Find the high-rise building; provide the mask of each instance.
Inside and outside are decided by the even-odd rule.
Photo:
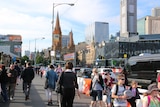
[[[91,42],[100,43],[103,41],[109,41],[109,24],[106,22],[95,22],[93,23],[88,26],[87,27],[85,30],[85,42],[88,44],[93,43]]]
[[[137,35],[137,0],[121,0],[120,4],[121,6],[120,11],[121,9],[120,16],[120,25],[121,23],[120,36],[123,37],[128,37],[126,38]]]
[[[160,7],[155,7],[157,8],[152,8],[152,16],[154,16],[155,17],[160,16]]]
[[[69,35],[62,35],[62,48],[67,47],[70,39]]]

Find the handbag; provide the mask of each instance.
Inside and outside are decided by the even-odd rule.
[[[96,81],[93,86],[92,89],[91,89],[89,94],[91,95],[89,96],[93,96],[94,93],[93,88],[94,88],[97,81]],[[93,78],[94,78],[94,77],[93,76]]]
[[[49,87],[48,83],[48,79],[46,78],[45,82],[44,89],[47,89]]]
[[[90,93],[90,96],[93,96],[93,90],[91,88],[89,95]]]
[[[57,83],[56,85],[55,92],[60,93],[62,93],[62,88],[63,78],[64,72],[62,72],[61,79],[62,77],[61,82],[62,83]],[[59,80],[59,82],[60,82],[60,81]]]

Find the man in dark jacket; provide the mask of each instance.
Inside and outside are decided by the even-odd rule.
[[[0,78],[1,90],[2,88],[1,94],[3,98],[3,101],[6,102],[8,101],[7,90],[6,91],[6,86],[8,82],[8,78],[7,73],[6,71],[8,70],[6,70],[4,65],[2,65],[2,69],[0,71]]]
[[[33,80],[35,75],[34,72],[34,71],[30,63],[28,61],[27,66],[25,69],[22,73],[21,77],[23,80],[24,86],[25,100],[28,100],[29,99],[30,89],[32,81]]]
[[[14,99],[15,89],[17,80],[18,74],[17,70],[14,68],[14,64],[11,64],[9,69],[7,71],[7,75],[9,78],[9,96],[10,100],[13,100]]]

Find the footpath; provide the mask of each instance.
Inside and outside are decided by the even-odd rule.
[[[47,99],[45,93],[44,84],[45,78],[43,77],[41,78],[40,76],[36,75],[32,83],[30,95],[30,99],[26,101],[25,100],[25,96],[22,90],[22,81],[20,81],[19,85],[16,86],[16,88],[14,100],[6,102],[7,103],[3,103],[1,99],[0,100],[0,107],[48,107],[47,103]],[[78,98],[78,97],[76,94],[73,107],[89,107],[89,106],[91,99],[90,97],[83,94],[81,94],[81,98]],[[54,103],[53,107],[58,107],[57,99],[57,95],[54,91],[53,93],[53,103]],[[59,96],[58,97],[59,99]]]

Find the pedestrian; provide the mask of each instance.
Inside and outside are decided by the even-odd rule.
[[[157,97],[158,93],[159,95],[160,88],[159,90],[156,83],[152,83],[154,84],[150,84],[148,87],[148,90],[145,94],[144,92],[143,103],[143,107],[160,107],[160,98]]]
[[[140,99],[140,97],[139,92],[137,87],[138,83],[134,80],[132,81],[131,82],[131,87],[128,89],[132,91],[133,95],[133,97],[129,99],[126,100],[130,103],[131,107],[136,107],[136,100],[139,99]]]
[[[17,62],[14,62],[14,67],[18,73],[17,82],[17,86],[19,84],[20,78],[21,70]]]
[[[104,90],[107,100],[106,98],[105,104],[106,102],[106,107],[112,107],[111,102],[111,90],[113,83],[114,80],[111,76],[109,72],[107,72],[103,75],[105,76],[104,79],[104,89],[105,91]]]
[[[124,68],[121,73],[124,74],[125,78],[125,85],[128,86],[128,74],[129,74],[128,70],[125,69],[127,68]]]
[[[2,91],[1,89],[1,94],[3,98],[3,101],[6,102],[8,101],[7,89],[5,88],[7,88],[8,78],[6,70],[7,71],[5,68],[5,65],[2,65],[2,69],[0,71],[0,81],[1,87]]]
[[[34,72],[33,67],[32,67],[30,62],[28,62],[26,67],[22,73],[21,77],[23,80],[24,90],[25,96],[25,100],[28,100],[29,99],[30,91],[32,80],[33,80],[35,75]]]
[[[60,63],[56,69],[57,74],[59,75],[62,71],[62,70]]]
[[[90,106],[91,107],[97,106],[96,105],[96,100],[98,96],[98,101],[100,106],[98,107],[102,107],[103,102],[102,99],[104,87],[104,83],[101,75],[97,73],[99,72],[98,71],[97,68],[94,68],[92,69],[93,77],[91,82],[90,91],[92,90],[92,95],[91,96],[92,100]]]
[[[160,70],[157,70],[157,81],[158,87],[160,90]]]
[[[9,78],[9,85],[8,83],[9,90],[8,94],[10,95],[8,95],[11,101],[12,100],[14,99],[15,89],[18,75],[18,71],[14,68],[14,64],[11,64],[9,69],[7,71],[7,75]]]
[[[76,74],[72,71],[73,66],[72,62],[66,62],[65,69],[65,70],[63,73],[62,71],[58,79],[57,84],[59,84],[61,87],[60,97],[61,107],[73,107],[73,102],[75,95],[75,87],[78,91],[78,86]]]
[[[111,94],[112,92],[111,96],[114,100],[113,101],[113,106],[116,107],[126,107],[127,105],[127,97],[124,93],[125,89],[126,91],[125,86],[126,88],[125,83],[125,75],[123,74],[118,74],[117,78],[118,82],[117,84],[113,85],[112,89],[111,90]]]
[[[46,74],[46,79],[47,83],[46,86],[47,84],[46,89],[46,94],[48,102],[48,105],[51,106],[53,105],[52,100],[52,93],[55,89],[57,80],[58,80],[58,78],[57,74],[54,70],[54,66],[52,65],[51,64],[49,68],[50,68],[49,72],[48,70]]]

